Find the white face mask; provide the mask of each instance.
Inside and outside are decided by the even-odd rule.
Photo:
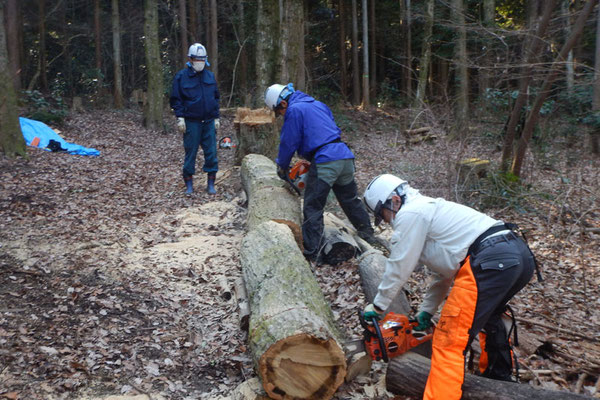
[[[205,62],[203,61],[198,61],[196,62],[192,62],[192,66],[195,71],[200,72],[204,69],[205,65]]]

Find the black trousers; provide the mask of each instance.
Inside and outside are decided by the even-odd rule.
[[[324,208],[326,204],[328,195],[332,189],[342,209],[361,237],[372,236],[374,232],[370,222],[370,219],[362,201],[358,198],[356,181],[352,180],[349,184],[343,185],[334,184],[331,186],[323,180],[319,179],[316,164],[312,162],[308,175],[304,197],[304,201],[303,214],[304,218],[302,227],[304,251],[305,257],[311,260],[316,260],[323,245],[323,233],[324,229],[323,218]]]

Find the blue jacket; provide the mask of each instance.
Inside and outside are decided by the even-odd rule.
[[[354,155],[345,143],[341,142],[330,143],[340,139],[341,130],[335,123],[331,110],[323,103],[300,91],[295,91],[288,100],[288,107],[284,117],[284,121],[281,131],[279,150],[276,162],[282,169],[287,169],[295,152],[304,158],[316,164],[345,159],[353,159]],[[316,149],[315,157],[311,160],[311,155]]]
[[[177,117],[182,117],[193,120],[207,120],[219,118],[219,104],[220,96],[216,81],[213,73],[206,69],[198,73],[188,63],[185,68],[179,71],[175,76],[173,82],[170,100],[170,105]]]

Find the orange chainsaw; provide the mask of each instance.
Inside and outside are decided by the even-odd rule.
[[[372,360],[388,362],[392,358],[402,354],[415,347],[432,339],[434,333],[430,332],[415,331],[412,329],[419,325],[416,320],[409,320],[406,315],[390,312],[380,321],[373,321],[373,324],[368,324],[360,313],[359,318],[364,329],[364,338],[343,343],[346,348],[346,356],[349,358],[358,353],[365,352],[370,356]]]
[[[294,164],[294,166],[289,169],[286,180],[299,195],[301,195],[301,191],[305,188],[309,170],[310,166],[310,162],[305,160],[300,160]]]

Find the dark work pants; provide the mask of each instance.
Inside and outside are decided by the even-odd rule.
[[[216,134],[214,124],[214,120],[202,121],[195,121],[186,119],[186,130],[183,139],[185,154],[183,169],[183,178],[188,179],[195,174],[195,167],[196,159],[199,147],[203,147],[204,159],[203,171],[209,174],[215,174],[218,170],[218,166],[216,142]]]
[[[371,226],[370,219],[362,201],[358,197],[357,190],[357,186],[354,179],[344,185],[340,185],[335,182],[331,187],[325,180],[318,178],[317,164],[312,163],[308,174],[304,196],[304,202],[303,213],[304,219],[302,227],[304,250],[304,255],[308,258],[314,260],[317,258],[323,244],[322,240],[324,228],[323,219],[323,214],[329,192],[332,188],[335,195],[344,212],[361,237],[368,236],[372,236],[374,232]],[[349,160],[346,162],[353,162],[353,160]]]

